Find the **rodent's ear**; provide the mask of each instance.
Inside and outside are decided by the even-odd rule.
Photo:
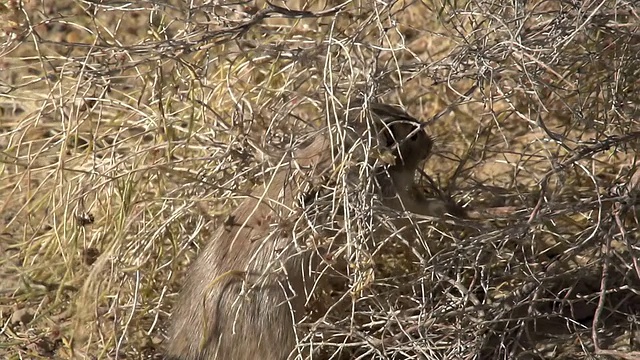
[[[378,133],[378,137],[382,145],[383,145],[387,148],[393,147],[396,143],[396,142],[402,140],[397,138],[398,134],[397,132],[394,132],[394,125],[382,124],[381,129],[375,129]]]
[[[366,103],[360,99],[352,99],[344,110],[342,118],[337,120],[345,131],[344,144],[345,149],[351,149],[355,144],[364,143],[371,144],[372,148],[376,146],[390,148],[394,147],[397,143],[405,140],[406,136],[413,133],[410,139],[406,139],[408,141],[412,140],[417,141],[424,137],[424,134],[419,131],[414,131],[420,126],[420,122],[406,113],[401,107],[384,104],[371,101]]]

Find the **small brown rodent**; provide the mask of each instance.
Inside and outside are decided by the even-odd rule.
[[[340,136],[325,129],[317,134],[311,144],[299,150],[261,187],[257,189],[233,211],[227,223],[204,248],[188,272],[180,296],[173,309],[167,351],[168,359],[193,360],[241,360],[257,358],[263,360],[284,360],[293,354],[296,343],[295,325],[304,313],[305,294],[308,290],[310,268],[309,257],[297,251],[290,234],[300,213],[295,202],[313,179],[324,178],[335,170],[336,154],[350,154],[352,160],[382,163],[383,156],[371,158],[363,149],[373,148],[392,155],[390,161],[374,170],[382,202],[390,208],[431,216],[442,216],[447,209],[442,201],[427,199],[415,189],[414,180],[418,166],[432,152],[433,142],[420,126],[420,122],[397,107],[374,103],[368,104],[368,111],[362,111],[362,102],[353,103],[340,121],[347,119]]]

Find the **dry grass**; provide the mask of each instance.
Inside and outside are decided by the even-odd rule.
[[[266,3],[259,1],[225,6],[199,2],[102,2],[35,0],[23,2],[0,0],[0,23],[3,31],[0,65],[0,358],[149,358],[159,355],[169,314],[187,267],[241,195],[263,180],[264,163],[312,125],[323,124],[326,100],[344,100],[357,93],[405,104],[410,114],[431,121],[427,128],[438,141],[437,153],[424,168],[441,190],[466,206],[472,219],[421,220],[420,237],[409,241],[386,241],[351,261],[350,280],[318,293],[300,347],[313,346],[317,358],[524,358],[589,358],[595,355],[638,358],[640,273],[638,240],[640,117],[640,10],[629,1],[399,1],[395,2],[349,1]]]

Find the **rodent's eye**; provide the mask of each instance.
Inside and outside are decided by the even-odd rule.
[[[413,129],[409,132],[414,134],[408,139],[413,142],[417,141],[420,137],[421,135],[421,131],[416,131],[416,129]]]

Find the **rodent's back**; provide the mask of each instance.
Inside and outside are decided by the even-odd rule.
[[[217,230],[213,240],[207,244],[188,271],[180,296],[173,309],[167,355],[180,360],[239,359],[250,359],[259,356],[261,360],[285,360],[295,346],[294,319],[304,311],[303,276],[303,256],[290,256],[296,251],[288,236],[277,231],[272,231],[273,225],[292,217],[293,196],[300,191],[301,176],[292,176],[290,168],[286,163],[283,170],[279,171],[261,187],[253,192],[229,217],[229,221]],[[296,161],[299,166],[310,168],[311,175],[321,167],[319,163],[326,154],[327,138],[319,137],[303,152],[298,154]],[[291,269],[286,276],[282,268]]]

